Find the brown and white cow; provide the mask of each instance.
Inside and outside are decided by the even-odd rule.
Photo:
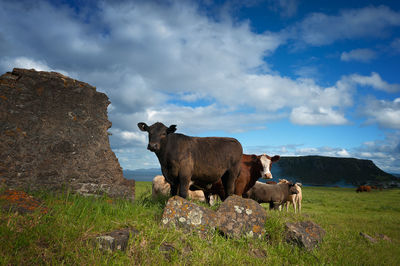
[[[179,196],[186,198],[188,194],[189,187],[205,190],[210,189],[213,184],[221,180],[225,192],[227,196],[234,194],[235,181],[239,174],[242,155],[242,146],[235,138],[215,137],[192,137],[176,133],[176,125],[172,125],[168,127],[159,122],[149,126],[142,122],[137,125],[140,130],[148,132],[149,140],[148,149],[155,153],[160,163],[162,172],[166,180],[171,186],[171,196],[177,195],[179,186]],[[220,198],[224,200],[226,196]]]
[[[235,189],[234,194],[241,196],[249,190],[256,182],[259,178],[272,179],[273,177],[271,173],[271,165],[279,160],[281,156],[277,155],[271,157],[265,154],[261,155],[252,155],[242,154],[241,169],[239,176],[235,182]],[[213,185],[211,189],[205,192],[206,198],[212,194],[216,194],[220,196],[224,194],[222,183],[219,181]]]

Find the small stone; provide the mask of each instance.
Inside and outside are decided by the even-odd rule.
[[[372,237],[365,233],[361,232],[360,231],[360,236],[361,236],[365,239],[369,241],[371,243],[376,243],[377,241],[376,239]]]
[[[117,230],[101,235],[98,236],[93,239],[93,241],[100,249],[105,250],[113,251],[116,250],[124,251],[126,249],[130,235],[130,234],[135,235],[139,233],[136,229],[132,228],[123,228],[125,229],[121,229]]]
[[[314,249],[318,244],[322,242],[322,239],[326,232],[318,225],[311,221],[303,221],[305,222],[291,223],[286,223],[286,241],[289,243],[295,244],[308,250]]]

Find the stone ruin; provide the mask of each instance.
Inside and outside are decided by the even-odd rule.
[[[122,197],[134,200],[135,186],[135,181],[125,179],[118,161],[110,147],[107,130],[112,126],[107,116],[108,97],[103,93],[97,92],[95,87],[54,72],[40,72],[33,70],[15,69],[0,76],[0,183],[10,188],[30,190],[39,190],[48,189],[53,190],[68,189],[83,194],[97,194],[106,193],[112,197]]]

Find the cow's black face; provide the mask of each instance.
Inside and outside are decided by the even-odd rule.
[[[146,123],[141,122],[142,123],[138,123],[138,126],[141,131],[145,131],[148,132],[149,136],[149,141],[147,149],[148,149],[153,152],[156,152],[160,150],[162,140],[167,137],[167,135],[175,132],[176,130],[176,125],[171,125],[170,127],[166,127],[163,123],[158,122],[148,127]]]

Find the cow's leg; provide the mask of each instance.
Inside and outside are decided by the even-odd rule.
[[[293,199],[293,204],[292,202],[294,209],[294,213],[297,213],[296,209],[297,205],[296,207],[297,203],[296,202],[298,201],[294,200]]]
[[[300,214],[301,212],[301,202],[299,199],[297,203],[298,203],[298,210]]]
[[[244,195],[246,184],[246,180],[236,180],[235,185],[234,194],[242,197],[243,193]]]
[[[191,176],[191,168],[187,166],[187,164],[184,166],[181,165],[181,167],[179,171],[179,196],[186,199],[188,195],[188,191],[190,186]]]
[[[170,192],[171,196],[174,196],[178,194],[178,184],[174,183],[175,184],[171,184],[171,188]]]
[[[280,203],[278,202],[272,202],[273,209],[275,210],[279,210]],[[271,206],[270,207],[271,209]]]
[[[178,187],[179,183],[178,176],[178,168],[176,167],[170,167],[168,170],[163,168],[162,171],[163,175],[164,175],[166,180],[170,185],[170,195],[173,196],[178,195]]]
[[[210,201],[210,200],[212,193],[208,191],[205,191],[203,190],[206,202],[209,206],[211,206]]]
[[[221,179],[223,184],[225,193],[223,201],[234,193],[235,187],[235,182],[240,172],[240,168],[232,168],[226,172]]]

